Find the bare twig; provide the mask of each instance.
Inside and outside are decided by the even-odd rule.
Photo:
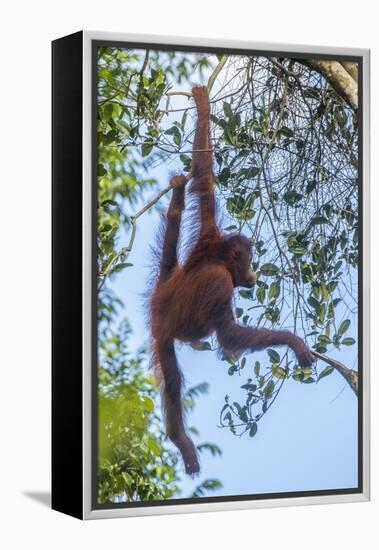
[[[150,201],[141,209],[130,217],[131,228],[132,228],[128,244],[120,250],[117,254],[108,265],[106,269],[98,275],[102,278],[97,289],[100,290],[104,284],[106,278],[110,273],[114,265],[121,257],[126,258],[132,250],[136,234],[137,226],[137,219],[148,210],[155,204],[166,194],[173,188],[169,185],[160,192]]]
[[[228,57],[227,55],[224,55],[216,66],[212,74],[210,75],[207,86],[209,91],[210,92],[217,77],[219,73],[220,73],[226,62]],[[192,96],[192,92],[182,91],[169,91],[171,92],[166,92],[166,96],[170,97],[171,96],[181,95],[184,96],[191,98]]]
[[[138,118],[140,113],[139,109],[140,109],[141,96],[143,88],[143,77],[148,63],[149,57],[149,51],[147,48],[145,55],[143,64],[141,70],[139,74],[139,80],[137,92],[137,116]]]
[[[260,185],[261,177],[263,173],[266,161],[267,161],[272,149],[281,126],[284,115],[287,98],[288,86],[287,81],[285,81],[284,93],[281,102],[281,106],[276,125],[271,138],[268,143],[266,150],[261,160],[261,165],[257,177],[257,187],[260,192]],[[281,246],[276,232],[275,225],[270,214],[269,210],[263,202],[262,193],[259,194],[260,200],[261,208],[266,214],[272,229],[273,235],[278,251],[282,258],[284,258],[292,275],[295,288],[297,292],[298,300],[303,296],[299,288],[297,280],[297,275],[294,268],[285,252]],[[272,201],[269,191],[268,194],[271,203]],[[273,208],[273,212],[275,215],[275,211]]]
[[[191,98],[192,96],[192,92],[182,91],[174,91],[170,92],[166,92],[166,96],[174,96],[179,95],[185,96]]]
[[[227,55],[223,55],[212,73],[209,78],[207,88],[208,86],[208,91],[210,92],[212,88],[217,77],[223,68],[228,58],[228,56]]]

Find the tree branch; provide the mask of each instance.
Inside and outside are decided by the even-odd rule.
[[[324,354],[322,354],[312,350],[313,355],[319,359],[320,359],[334,368],[340,373],[352,389],[356,396],[358,396],[359,383],[358,372],[352,369],[348,368],[340,362]]]
[[[301,63],[319,72],[329,83],[336,92],[339,95],[347,102],[355,112],[358,108],[358,87],[357,82],[350,72],[352,69],[349,65],[349,72],[341,63],[337,61],[321,60],[311,59],[309,60],[302,60]]]
[[[228,58],[228,56],[227,55],[223,55],[221,59],[217,65],[216,66],[213,72],[210,76],[209,78],[207,88],[208,86],[208,91],[210,92],[212,88],[217,77],[223,68]]]
[[[352,62],[342,61],[341,63],[345,69],[355,81],[356,82],[358,82],[358,67],[357,63]]]
[[[193,97],[192,96],[192,92],[182,91],[174,91],[170,92],[166,92],[166,94],[165,95],[170,97],[171,96],[181,96],[179,95],[185,96],[189,98]]]
[[[115,263],[122,257],[125,259],[130,253],[133,247],[134,242],[136,234],[137,226],[137,219],[155,204],[166,194],[173,188],[169,185],[160,192],[150,201],[141,209],[130,217],[131,226],[132,228],[130,237],[127,246],[123,247],[112,260],[104,271],[98,275],[102,278],[98,286],[98,290],[100,290],[104,284],[106,278],[110,273]]]

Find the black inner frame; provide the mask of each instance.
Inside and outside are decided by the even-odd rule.
[[[91,219],[92,257],[92,293],[91,302],[92,306],[91,349],[92,353],[91,378],[91,499],[93,510],[131,508],[187,504],[246,501],[336,495],[363,493],[363,375],[362,371],[363,355],[362,337],[363,333],[363,245],[363,228],[362,223],[363,209],[363,104],[363,83],[362,76],[363,57],[343,55],[305,53],[282,51],[213,47],[187,46],[183,45],[102,40],[91,40],[91,156],[92,190]],[[151,49],[166,51],[178,51],[196,53],[215,53],[240,55],[285,57],[292,59],[324,59],[354,62],[358,64],[358,162],[358,206],[359,228],[358,275],[358,424],[358,486],[349,488],[273,493],[250,494],[161,500],[147,500],[135,502],[98,504],[97,499],[98,432],[98,353],[97,330],[97,221],[97,49],[102,46],[118,48]]]

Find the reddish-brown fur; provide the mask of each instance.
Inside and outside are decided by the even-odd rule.
[[[197,110],[197,124],[194,138],[190,192],[199,198],[200,220],[200,232],[197,242],[183,266],[178,266],[177,247],[185,196],[184,190],[187,179],[184,175],[171,177],[172,196],[167,215],[167,225],[164,237],[159,276],[151,300],[151,315],[154,364],[159,370],[162,381],[167,434],[181,452],[187,473],[192,475],[200,471],[196,449],[185,430],[181,400],[182,378],[175,354],[174,339],[186,342],[194,342],[216,332],[220,346],[226,352],[254,351],[273,346],[287,345],[293,349],[301,366],[309,366],[314,360],[311,352],[300,338],[289,332],[242,326],[235,322],[231,304],[234,288],[238,286],[252,287],[256,280],[256,275],[251,269],[251,240],[241,235],[225,236],[220,231],[215,221],[214,175],[212,169],[212,158],[210,138],[210,104],[206,87],[194,87],[192,91]]]

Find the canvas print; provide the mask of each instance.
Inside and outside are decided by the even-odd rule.
[[[93,70],[95,82],[94,116],[96,137],[94,193],[96,214],[96,301],[97,315],[94,384],[94,492],[97,506],[132,506],[140,503],[185,502],[359,492],[361,481],[360,317],[361,205],[359,62],[346,58],[291,56],[272,52],[228,51],[106,42],[96,44]]]

